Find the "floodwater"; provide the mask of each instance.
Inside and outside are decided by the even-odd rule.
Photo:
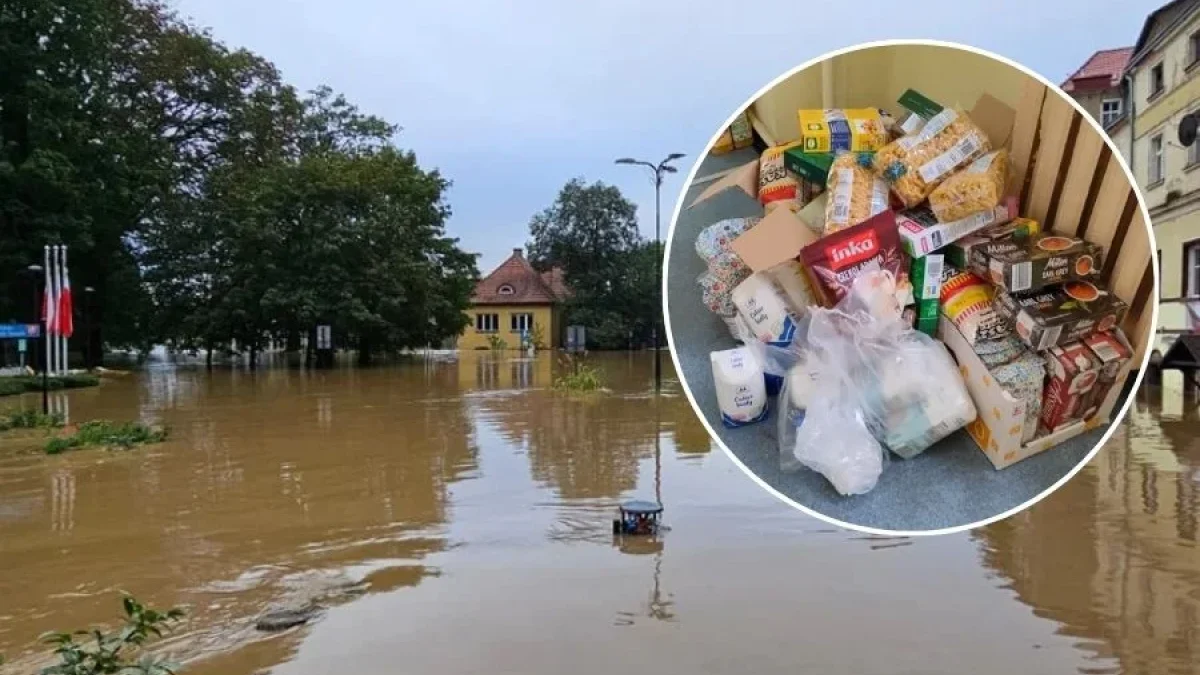
[[[192,673],[312,675],[350,669],[355,673],[732,673],[1200,673],[1200,443],[1195,405],[1144,398],[1096,461],[1055,495],[1025,514],[969,535],[890,540],[840,531],[789,509],[760,490],[712,445],[671,376],[663,399],[652,397],[650,355],[593,355],[613,391],[572,397],[548,389],[559,366],[546,354],[531,360],[469,352],[456,362],[420,362],[372,369],[217,371],[159,363],[96,389],[57,394],[54,403],[74,420],[138,418],[172,427],[170,441],[123,454],[87,450],[54,458],[26,451],[40,440],[25,434],[0,436],[0,648],[12,673],[29,673],[45,662],[35,638],[45,631],[113,621],[122,589],[155,606],[186,605],[190,618],[162,645]],[[617,542],[610,531],[614,506],[623,499],[659,497],[671,530],[653,542]],[[253,619],[269,607],[317,599],[328,608],[316,623],[281,634],[256,634]],[[38,404],[37,399],[0,399],[0,407]]]

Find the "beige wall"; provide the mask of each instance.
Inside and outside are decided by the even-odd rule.
[[[896,115],[902,113],[896,99],[908,88],[915,89],[944,105],[959,105],[968,110],[983,93],[987,93],[1015,107],[1026,76],[1016,69],[984,56],[949,48],[930,46],[888,46],[856,51],[832,58],[831,108],[881,107]],[[797,139],[799,135],[797,111],[802,108],[823,108],[822,91],[825,80],[821,64],[816,64],[782,81],[753,104],[753,111],[775,140],[781,143]]]
[[[483,305],[470,308],[468,312],[469,323],[458,339],[457,348],[461,350],[489,349],[489,337],[494,336],[501,338],[509,349],[516,349],[520,347],[520,334],[511,330],[512,315],[518,313],[532,313],[535,326],[541,330],[544,347],[553,349],[561,346],[561,328],[557,309],[547,305]],[[482,332],[477,330],[476,316],[480,314],[498,314],[498,330],[493,332]]]

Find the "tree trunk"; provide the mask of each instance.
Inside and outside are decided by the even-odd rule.
[[[253,371],[257,369],[257,365],[259,346],[256,340],[251,343],[249,350],[249,369]]]
[[[358,366],[366,366],[370,364],[371,360],[371,347],[370,340],[365,335],[359,337],[358,362]]]
[[[212,340],[208,339],[206,342],[206,370],[210,372],[213,370],[213,357],[214,345]]]
[[[290,328],[287,333],[286,344],[286,351],[289,353],[299,352],[301,349],[301,338],[300,331],[294,328]]]

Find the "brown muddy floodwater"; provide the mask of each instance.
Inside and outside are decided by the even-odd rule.
[[[154,362],[139,374],[55,397],[73,420],[140,418],[172,427],[168,443],[119,454],[88,450],[55,458],[26,452],[38,439],[8,433],[0,442],[0,650],[10,661],[5,672],[30,673],[39,665],[38,633],[113,621],[122,588],[155,605],[186,604],[191,617],[164,646],[194,674],[446,673],[848,673],[1200,673],[1200,445],[1195,404],[1143,400],[1093,465],[1032,511],[970,535],[898,540],[841,532],[791,510],[757,488],[708,439],[673,380],[659,402],[650,393],[651,356],[596,355],[614,391],[594,397],[569,397],[548,389],[556,367],[548,354],[531,361],[469,352],[457,362],[417,362],[373,369],[217,371]],[[656,545],[620,547],[611,536],[612,510],[622,498],[653,498],[658,490],[670,529]],[[269,637],[253,631],[254,618],[270,606],[315,598],[330,607],[318,622]],[[0,408],[39,403],[0,399]]]

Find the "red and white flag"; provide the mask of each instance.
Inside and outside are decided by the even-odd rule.
[[[68,338],[73,335],[73,313],[72,298],[66,258],[66,247],[64,246],[59,248],[61,253],[61,265],[60,269],[61,281],[58,300],[58,310],[56,318],[58,334]]]

